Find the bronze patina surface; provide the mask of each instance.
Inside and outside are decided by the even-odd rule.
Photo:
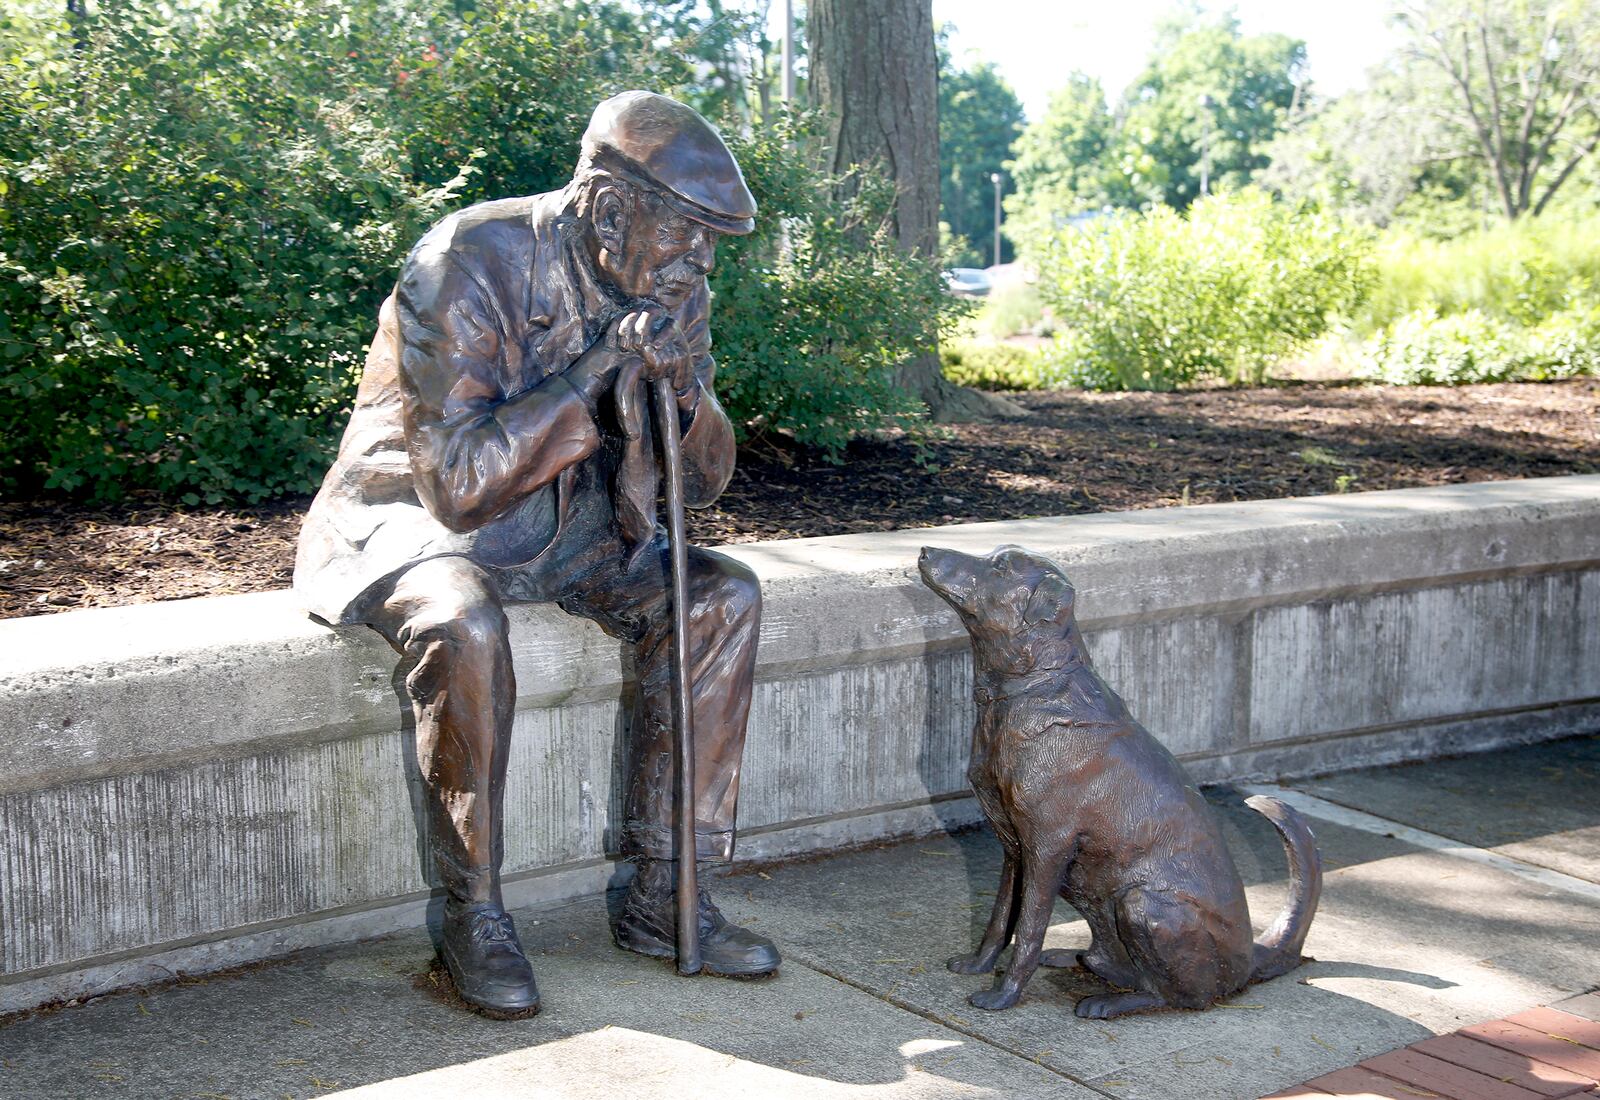
[[[677,492],[689,507],[709,505],[727,484],[734,462],[733,430],[714,393],[707,282],[719,234],[750,232],[756,209],[736,162],[713,127],[691,109],[661,95],[628,91],[599,105],[585,134],[574,179],[560,192],[481,203],[442,220],[413,247],[386,302],[340,452],[306,518],[296,560],[295,587],[311,611],[332,624],[368,624],[400,652],[438,879],[446,894],[440,953],[465,1001],[491,1016],[528,1015],[539,1007],[535,981],[501,897],[502,798],[515,692],[504,604],[542,600],[594,621],[633,650],[637,680],[628,723],[623,852],[640,864],[614,932],[618,945],[650,956],[676,957],[671,554],[656,514],[661,471],[650,390],[670,387],[665,405],[678,415]],[[730,859],[760,616],[760,587],[751,571],[721,554],[685,548],[686,681],[691,685],[695,838],[699,860]],[[772,973],[780,960],[771,942],[727,923],[700,889],[697,921],[705,970],[739,977]]]
[[[1075,593],[1065,574],[1046,558],[1014,546],[1003,546],[984,558],[926,546],[918,562],[924,582],[957,610],[972,640],[977,709],[968,778],[1006,853],[992,914],[977,952],[950,959],[950,970],[967,974],[993,972],[1003,949],[1015,940],[1012,962],[993,987],[969,998],[979,1008],[998,1010],[1014,1006],[1037,966],[1082,966],[1119,990],[1081,999],[1076,1015],[1097,1019],[1157,1008],[1203,1008],[1245,986],[1294,969],[1321,894],[1320,857],[1306,820],[1279,800],[1258,796],[1247,801],[1275,825],[1287,851],[1291,875],[1290,899],[1275,923],[1254,943],[1243,886],[1213,812],[1174,757],[1132,717],[1121,699],[1092,669],[1075,616]],[[1078,908],[1093,932],[1087,952],[1041,951],[1056,895]]]

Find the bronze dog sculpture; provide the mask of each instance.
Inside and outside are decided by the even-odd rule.
[[[1075,1010],[1079,1017],[1100,1018],[1159,1008],[1199,1008],[1296,967],[1321,892],[1321,862],[1311,831],[1301,816],[1279,800],[1254,796],[1247,803],[1273,823],[1285,845],[1291,876],[1290,899],[1275,924],[1253,943],[1244,888],[1212,811],[1173,756],[1141,726],[1091,666],[1074,616],[1074,590],[1061,569],[1020,547],[1003,546],[986,558],[924,547],[918,563],[924,582],[957,610],[972,639],[977,714],[968,776],[1005,852],[994,908],[978,951],[949,960],[949,969],[967,974],[992,972],[1004,947],[1016,936],[1012,963],[992,988],[971,995],[974,1006],[995,1011],[1013,1006],[1038,965],[1080,965],[1122,991],[1081,999]],[[1093,935],[1087,952],[1040,951],[1057,893],[1083,913]]]

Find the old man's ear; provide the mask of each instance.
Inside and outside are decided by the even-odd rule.
[[[615,255],[620,255],[625,241],[632,205],[627,194],[614,184],[608,183],[601,186],[593,198],[590,211],[590,217],[595,233],[603,248]]]
[[[1069,583],[1059,574],[1051,572],[1045,574],[1035,587],[1023,612],[1022,620],[1025,625],[1032,625],[1042,621],[1063,622],[1072,614],[1074,592]]]

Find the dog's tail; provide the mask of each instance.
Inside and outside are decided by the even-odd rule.
[[[1319,902],[1322,883],[1321,859],[1311,829],[1302,815],[1279,799],[1259,794],[1247,799],[1246,804],[1269,820],[1280,835],[1286,851],[1290,880],[1290,897],[1276,920],[1254,944],[1251,981],[1262,981],[1285,973],[1300,964],[1302,947]]]

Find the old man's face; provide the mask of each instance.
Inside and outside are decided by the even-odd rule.
[[[632,298],[652,299],[673,312],[685,301],[714,266],[717,231],[672,210],[665,202],[653,194],[641,193],[626,227],[620,255],[607,255],[606,272],[623,293]]]

